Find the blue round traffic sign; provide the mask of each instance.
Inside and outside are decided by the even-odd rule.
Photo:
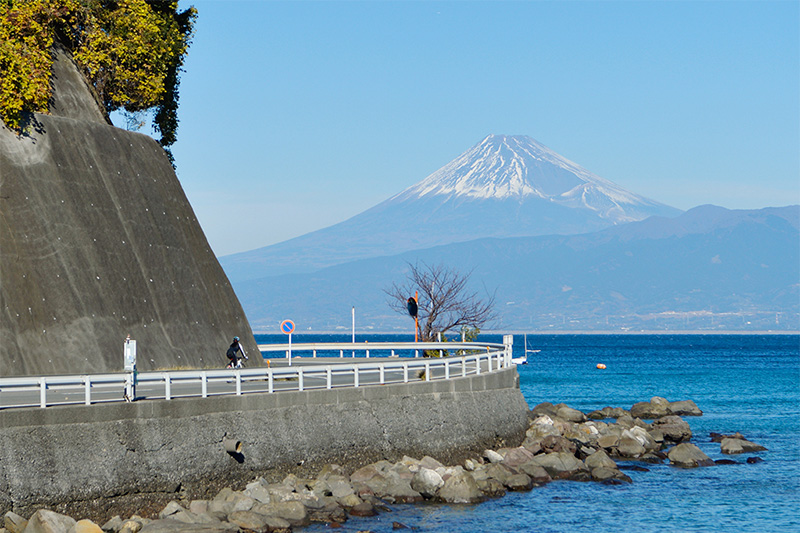
[[[293,321],[291,320],[284,320],[280,325],[280,329],[283,333],[287,334],[291,334],[294,330],[295,329],[295,325]]]

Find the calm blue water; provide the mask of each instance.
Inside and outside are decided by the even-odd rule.
[[[693,442],[713,459],[734,458],[743,463],[685,470],[662,465],[645,465],[650,472],[627,472],[634,481],[630,486],[617,486],[559,481],[526,493],[515,493],[475,506],[429,505],[393,506],[393,512],[368,519],[350,519],[339,531],[391,531],[393,520],[426,532],[528,531],[532,532],[615,531],[734,531],[741,532],[800,531],[800,336],[719,335],[527,335],[528,346],[542,352],[529,355],[529,365],[519,367],[522,391],[530,407],[545,401],[566,403],[585,412],[607,406],[629,407],[637,401],[645,401],[656,395],[673,400],[693,399],[704,412],[704,417],[687,417],[694,434]],[[742,456],[725,457],[708,437],[710,431],[725,433],[739,432],[770,450],[761,453],[764,463],[746,465]],[[349,341],[351,336],[294,335],[293,342]],[[359,336],[356,340],[406,340],[398,335]],[[257,336],[260,342],[285,342],[285,336]],[[523,336],[515,336],[515,351],[523,353]],[[303,531],[327,531],[327,527],[314,525]],[[484,336],[485,340],[500,342],[501,337]],[[596,370],[598,362],[608,365],[606,370]]]

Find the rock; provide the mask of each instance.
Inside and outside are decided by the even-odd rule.
[[[95,523],[90,520],[86,519],[78,520],[75,525],[70,529],[68,533],[103,533],[103,530]]]
[[[258,513],[268,516],[275,516],[284,519],[293,527],[309,525],[310,521],[306,507],[300,501],[286,501],[282,502],[273,502],[269,504],[260,504],[252,510]]]
[[[674,415],[668,415],[656,420],[652,422],[653,429],[659,429],[663,434],[664,441],[669,441],[675,443],[679,443],[687,441],[692,437],[691,429],[688,424],[678,416]]]
[[[509,449],[505,455],[501,464],[509,467],[514,468],[531,460],[535,455],[523,447]]]
[[[483,501],[484,497],[471,474],[465,471],[461,470],[448,478],[437,494],[437,498],[447,503],[477,503]]]
[[[656,419],[670,414],[669,403],[666,399],[659,397],[654,397],[648,402],[639,402],[633,405],[630,410],[630,416],[635,418],[648,419]]]
[[[467,459],[465,460],[464,469],[467,471],[471,471],[469,472],[475,471],[479,464],[471,459]]]
[[[567,406],[560,406],[556,412],[556,416],[570,422],[577,423],[581,423],[587,421],[586,415],[582,412],[578,410],[571,408]]]
[[[245,530],[253,531],[257,533],[267,531],[267,526],[265,518],[263,515],[250,511],[237,511],[230,514],[227,520]]]
[[[519,473],[509,476],[505,484],[505,485],[510,491],[514,491],[518,492],[531,490],[533,486],[533,481],[527,474],[523,473]]]
[[[334,475],[346,478],[348,477],[344,468],[339,465],[335,464],[326,464],[320,471],[318,475],[317,474],[317,479],[325,480],[332,475]]]
[[[519,467],[520,471],[528,475],[536,485],[541,485],[551,482],[552,478],[548,473],[546,469],[540,465],[532,462],[528,462]]]
[[[628,483],[632,483],[632,479],[617,469],[600,466],[592,469],[591,476],[594,481],[603,482],[613,479]]]
[[[552,478],[559,478],[563,479],[572,473],[581,470],[586,470],[585,464],[573,455],[567,452],[554,452],[536,456],[528,464],[532,463],[543,467]]]
[[[702,466],[710,466],[715,463],[694,444],[684,442],[677,445],[670,449],[667,453],[671,465],[687,468],[692,468]]]
[[[410,484],[411,488],[429,499],[434,497],[439,489],[444,485],[444,481],[441,476],[434,470],[424,467],[420,467],[419,471],[414,476]]]
[[[541,440],[541,445],[542,449],[545,453],[560,452],[565,452],[573,454],[577,451],[577,446],[571,441],[561,436],[550,435]]]
[[[615,448],[619,443],[619,435],[611,434],[601,435],[597,440],[597,445],[605,449]]]
[[[420,460],[419,465],[432,470],[436,470],[438,468],[442,468],[445,466],[441,462],[429,456],[425,456]]]
[[[638,458],[639,461],[655,464],[661,464],[666,459],[666,455],[661,452],[647,452]]]
[[[721,443],[723,439],[727,438],[746,439],[741,433],[737,432],[731,435],[726,435],[714,432],[710,432],[709,436],[712,442]]]
[[[165,518],[169,516],[185,510],[179,503],[173,500],[168,503],[162,511],[158,515],[160,519]]]
[[[4,516],[4,526],[6,530],[10,533],[22,533],[29,522],[21,516],[9,510]],[[121,524],[121,518],[120,521]]]
[[[357,470],[350,475],[350,481],[353,483],[363,483],[373,478],[378,475],[381,475],[377,469],[374,464],[370,464],[363,467]]]
[[[194,514],[200,515],[208,512],[208,500],[191,500],[189,507],[189,511]]]
[[[395,522],[397,521],[393,522],[392,523],[392,529],[406,529],[409,527],[399,522]]]
[[[348,512],[353,516],[364,517],[368,517],[375,516],[378,514],[375,508],[372,503],[363,501],[355,506],[349,509]]]
[[[499,463],[503,461],[503,456],[497,452],[490,449],[488,449],[483,452],[483,456],[491,463]]]
[[[715,465],[726,465],[739,464],[738,461],[733,460],[729,459],[719,459],[714,461]]]
[[[121,533],[138,533],[142,528],[143,530],[143,525],[141,521],[129,519],[123,522],[122,526],[119,531]],[[176,521],[170,521],[173,522],[178,522]]]
[[[604,407],[603,409],[594,411],[588,414],[586,418],[594,420],[613,419],[617,419],[621,417],[629,414],[629,412],[623,409],[618,407],[614,408],[610,407]]]
[[[29,520],[24,532],[28,533],[64,533],[69,531],[77,522],[72,518],[46,509],[40,509],[33,514]]]
[[[734,438],[724,438],[721,442],[721,452],[724,454],[736,454],[763,451],[768,450],[762,446],[744,439]]]
[[[266,485],[260,481],[256,481],[247,485],[243,493],[246,496],[260,503],[270,503],[270,495]]]
[[[476,482],[480,491],[486,496],[492,498],[503,497],[506,493],[506,487],[495,478],[486,478],[484,479],[476,479]]]
[[[383,494],[379,494],[382,498],[392,503],[415,503],[423,501],[423,496],[412,488],[408,480],[400,478],[387,478],[387,482],[384,489]]]
[[[141,532],[144,533],[235,533],[239,531],[239,526],[228,522],[218,522],[214,524],[203,523],[201,524],[186,524],[169,518],[152,521],[142,527]]]
[[[746,459],[746,463],[749,464],[754,464],[758,463],[763,462],[763,459],[759,457],[749,457]]]
[[[557,416],[557,409],[552,403],[548,402],[544,402],[534,407],[529,413],[529,417],[535,419],[541,415],[545,415],[549,417],[553,417]]]
[[[702,416],[703,412],[698,407],[693,400],[684,400],[682,401],[670,402],[668,408],[671,414],[681,416]]]
[[[612,460],[604,450],[600,449],[587,457],[584,461],[586,467],[592,470],[596,468],[601,467],[612,469],[617,469],[617,465],[615,461]]]
[[[508,479],[513,475],[517,473],[517,471],[509,468],[502,464],[490,464],[480,471],[476,472],[473,476],[476,480],[480,477],[490,478],[495,479],[505,486],[507,486]]]
[[[347,521],[347,514],[343,508],[338,505],[335,501],[327,501],[322,507],[311,509],[309,509],[308,516],[310,521],[315,522],[322,522],[329,523],[333,522],[340,523]]]
[[[620,457],[633,458],[639,457],[645,453],[645,447],[636,439],[627,435],[621,437],[617,446],[617,453]]]

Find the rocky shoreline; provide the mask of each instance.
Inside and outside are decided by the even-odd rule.
[[[712,460],[691,441],[693,434],[683,416],[702,416],[702,411],[690,400],[671,402],[656,396],[648,402],[635,403],[630,410],[608,407],[587,414],[563,404],[542,403],[531,410],[525,439],[519,447],[485,450],[480,456],[466,459],[462,465],[446,466],[430,456],[419,459],[404,456],[399,462],[379,461],[349,472],[337,465],[327,465],[312,479],[291,474],[277,483],[258,478],[239,490],[224,488],[211,500],[172,501],[155,516],[132,516],[127,519],[116,516],[101,526],[87,519],[79,520],[42,508],[27,519],[13,512],[6,513],[0,533],[145,533],[190,532],[198,533],[237,532],[289,532],[314,522],[324,522],[335,528],[352,516],[373,516],[388,509],[387,504],[414,503],[426,501],[456,504],[470,504],[505,495],[507,491],[527,491],[555,480],[592,481],[607,484],[623,484],[633,482],[624,470],[648,470],[640,465],[618,465],[617,462],[668,463],[674,467],[690,468],[739,463],[733,459]],[[710,433],[710,441],[720,443],[720,453],[731,455],[766,451],[764,447],[749,441],[738,432],[731,435]],[[749,457],[746,462],[760,462],[760,457]]]

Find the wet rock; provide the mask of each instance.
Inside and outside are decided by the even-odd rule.
[[[739,464],[738,461],[733,460],[729,459],[718,459],[713,462],[717,465],[726,465]]]
[[[312,522],[323,522],[328,523],[332,522],[341,523],[347,521],[347,514],[343,508],[334,501],[329,501],[319,508],[308,509],[308,519]]]
[[[749,464],[754,464],[763,462],[763,459],[759,457],[749,457],[746,459],[746,463]]]
[[[392,523],[392,529],[406,529],[409,527],[399,522],[395,522],[397,521],[393,522]]]
[[[519,467],[520,471],[528,475],[536,485],[542,485],[551,482],[552,478],[544,467],[538,464],[532,462],[528,462]]]
[[[539,404],[532,409],[529,414],[529,417],[535,419],[542,415],[545,415],[551,418],[557,416],[557,409],[552,403],[548,402],[544,402]]]
[[[506,488],[501,482],[494,478],[487,478],[483,479],[476,479],[476,482],[479,489],[485,496],[492,498],[496,498],[504,496],[506,493]]]
[[[581,423],[586,421],[586,416],[583,412],[569,407],[565,405],[560,405],[556,412],[556,416],[570,422],[577,423]]]
[[[626,458],[635,458],[639,457],[645,453],[645,447],[636,439],[628,435],[624,435],[619,440],[619,442],[616,448],[618,456]]]
[[[601,466],[592,469],[591,474],[592,480],[602,482],[613,479],[628,483],[632,483],[631,478],[615,468],[609,468]]]
[[[720,443],[726,438],[745,439],[744,435],[738,432],[731,435],[727,435],[713,432],[710,432],[709,436],[711,440],[711,442]]]
[[[648,419],[656,419],[671,414],[669,408],[669,402],[665,399],[657,396],[652,398],[649,402],[638,402],[633,405],[630,410],[630,416],[635,418]]]
[[[518,492],[531,490],[533,486],[533,482],[531,478],[525,473],[519,473],[515,474],[512,474],[506,481],[505,485],[510,491],[514,491]]]
[[[734,438],[724,438],[721,442],[721,452],[724,454],[735,454],[748,453],[768,450],[762,446],[744,439]]]
[[[671,465],[686,468],[691,468],[703,466],[710,466],[715,463],[694,444],[684,442],[677,445],[669,450],[667,453]]]
[[[364,501],[349,509],[349,513],[353,516],[362,517],[367,517],[376,516],[378,513],[374,505],[369,502]]]
[[[617,407],[604,407],[603,409],[594,411],[588,414],[586,418],[594,420],[613,419],[617,419],[621,417],[629,414],[629,412],[621,408]]]

